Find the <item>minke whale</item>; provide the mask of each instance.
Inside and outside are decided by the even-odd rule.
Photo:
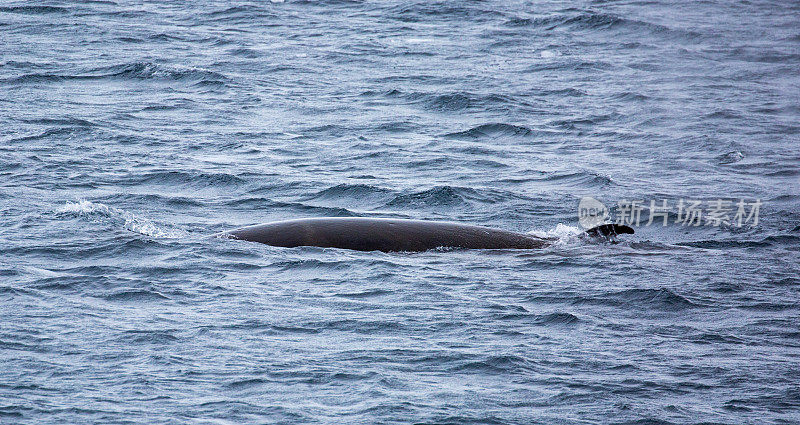
[[[400,251],[417,252],[440,248],[483,249],[539,249],[551,245],[557,239],[480,226],[450,222],[385,218],[351,217],[327,217],[323,218],[309,218],[275,222],[241,228],[219,234],[217,236],[240,240],[256,242],[279,247],[294,247],[307,246],[339,248],[362,251],[396,252]],[[612,238],[620,234],[633,234],[634,230],[629,226],[614,224],[604,224],[585,231],[588,236]]]

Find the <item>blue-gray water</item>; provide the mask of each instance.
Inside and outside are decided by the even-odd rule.
[[[1,2],[0,17],[0,423],[628,423],[800,423],[800,253],[800,7],[796,1],[429,1],[143,2],[79,1]],[[558,245],[539,251],[447,251],[390,254],[313,248],[286,249],[208,237],[217,231],[284,218],[349,215],[442,219],[559,236]],[[616,245],[578,239],[577,204],[586,195],[612,206],[621,200],[762,200],[757,226],[679,226],[643,226]]]

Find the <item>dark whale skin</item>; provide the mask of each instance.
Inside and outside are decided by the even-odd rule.
[[[472,249],[533,249],[542,248],[550,244],[552,240],[525,234],[479,226],[448,222],[382,218],[348,217],[335,217],[331,218],[307,218],[269,223],[242,228],[223,233],[221,236],[241,240],[256,242],[279,247],[293,247],[308,246],[340,248],[363,251],[374,251],[393,252],[400,251],[419,252],[442,247]]]

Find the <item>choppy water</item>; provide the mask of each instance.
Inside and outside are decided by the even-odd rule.
[[[0,20],[0,422],[7,423],[578,423],[800,423],[800,266],[800,7],[795,1],[598,1],[594,2],[446,1],[127,2],[82,1],[2,2]],[[451,220],[561,236],[558,245],[541,251],[441,251],[388,254],[312,248],[283,249],[207,237],[215,232],[271,220],[328,215],[367,215]],[[645,226],[618,245],[576,239],[578,200],[590,195],[610,205],[624,199],[761,199],[760,222],[754,226]]]

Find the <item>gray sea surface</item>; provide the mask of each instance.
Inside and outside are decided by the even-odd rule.
[[[0,10],[0,423],[27,423],[634,424],[800,424],[800,4],[795,1],[239,1],[4,1]],[[456,221],[558,237],[557,244],[542,250],[436,250],[420,253],[380,253],[306,247],[289,249],[211,237],[214,233],[267,221],[321,216],[367,216]],[[620,216],[622,201],[669,202],[668,225],[650,224],[647,208],[635,233],[612,243],[579,238],[578,203],[584,197],[594,197]],[[705,215],[720,198],[730,202],[732,220],[740,200],[760,214],[741,223],[685,225],[677,209],[680,200],[699,200]]]

